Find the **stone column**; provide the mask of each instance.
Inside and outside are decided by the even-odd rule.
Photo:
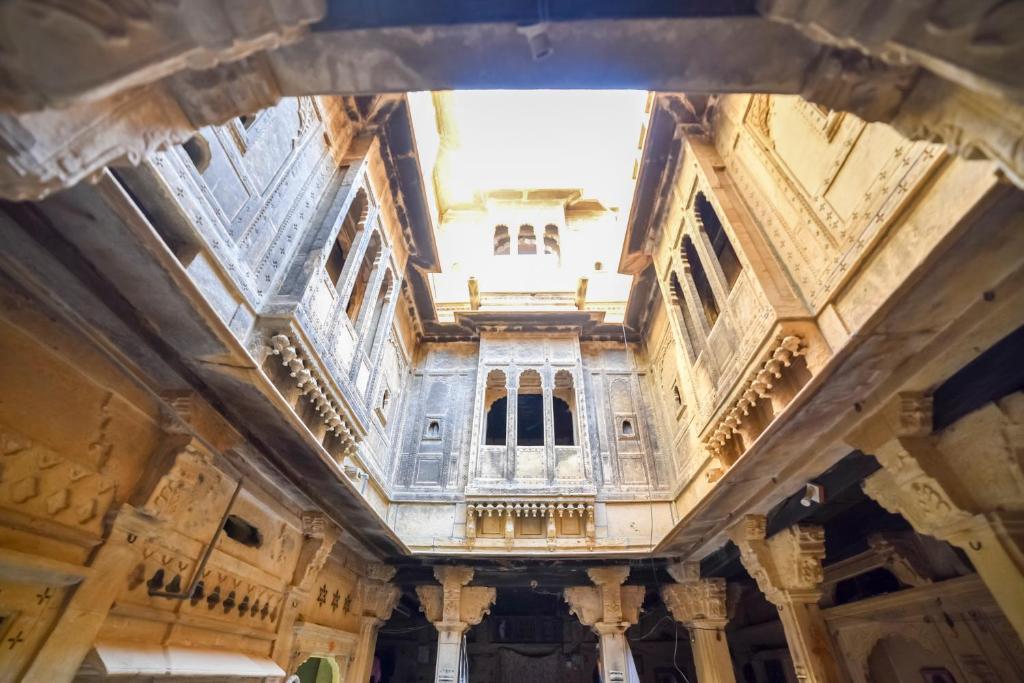
[[[627,664],[627,647],[625,631],[638,621],[640,607],[643,601],[645,591],[642,586],[622,586],[629,573],[629,566],[611,566],[588,569],[588,576],[596,587],[573,587],[565,589],[564,595],[572,613],[584,624],[591,627],[599,637],[599,654],[604,681],[608,683],[620,683],[626,680]]]
[[[338,311],[345,311],[352,293],[355,281],[369,245],[378,213],[377,206],[371,205],[369,209],[367,218],[358,231],[355,237],[348,257],[344,265],[338,284]]]
[[[684,292],[684,301],[680,302],[677,294],[672,287],[672,275],[676,276],[682,288],[682,280],[675,268],[670,268],[662,284],[664,303],[669,314],[670,324],[674,327],[677,339],[682,342],[677,346],[677,350],[681,347],[684,352],[676,354],[679,360],[679,367],[688,367],[693,364],[703,347],[703,341],[692,337],[683,313],[680,307],[681,303],[689,308],[689,303]]]
[[[372,371],[367,397],[375,397],[377,386],[380,380],[383,354],[389,338],[387,332],[393,321],[396,307],[401,295],[401,280],[394,279],[391,289],[386,295],[384,305],[378,326],[373,335],[374,343],[370,350],[370,362]]]
[[[90,566],[88,575],[76,588],[53,629],[33,659],[22,680],[55,682],[71,681],[91,648],[116,598],[126,585],[129,573],[134,569],[140,558],[144,535],[154,535],[152,521],[127,505],[123,505],[115,518],[109,537]]]
[[[691,270],[691,265],[687,256],[680,246],[679,260],[681,266],[675,271],[682,287],[691,318],[698,327],[698,331],[702,337],[700,341],[702,346],[706,346],[708,336],[711,330],[711,326],[708,321],[702,306],[699,294]],[[706,354],[706,358],[710,359],[710,354]],[[720,315],[722,310],[719,305]]]
[[[728,299],[730,292],[724,272],[708,236],[703,227],[702,222],[696,211],[696,207],[691,207],[691,219],[695,227],[692,237],[693,244],[704,266],[705,273],[720,308],[720,315],[725,314],[728,307]]]
[[[434,683],[454,683],[458,679],[463,636],[470,626],[478,624],[488,612],[496,597],[496,590],[492,588],[467,586],[474,573],[473,568],[462,566],[435,567],[434,574],[442,586],[424,585],[416,588],[421,604],[421,609],[438,631],[438,645]]]
[[[554,432],[553,417],[553,396],[554,378],[550,368],[544,368],[541,373],[542,391],[542,407],[543,433],[545,453],[545,473],[548,484],[553,484],[555,476]]]
[[[321,512],[307,512],[302,515],[303,531],[304,537],[298,560],[294,569],[291,583],[284,592],[281,612],[271,657],[282,667],[287,667],[289,660],[295,623],[302,603],[306,599],[338,538],[338,532]]]
[[[505,478],[509,481],[514,480],[516,475],[516,457],[517,439],[519,375],[521,371],[517,368],[509,368],[507,384],[507,401],[506,405],[507,411],[506,440]]]
[[[363,301],[358,316],[358,320],[354,322],[355,331],[357,336],[357,343],[359,348],[366,348],[366,337],[370,332],[369,328],[377,302],[389,264],[391,249],[382,242],[380,252],[374,262]]]
[[[825,554],[823,529],[808,524],[790,527],[771,538],[766,538],[766,517],[759,515],[747,515],[729,531],[730,535],[740,550],[741,561],[767,599],[778,609],[798,680],[810,683],[836,683],[846,680],[818,606],[823,576],[821,561]]]
[[[366,576],[359,577],[356,587],[356,604],[361,614],[359,637],[349,670],[348,677],[342,679],[348,683],[367,683],[370,677],[379,629],[389,618],[400,596],[400,589],[388,582],[394,577],[395,569],[387,565],[375,564],[369,567]]]
[[[734,670],[724,629],[727,622],[726,599],[726,581],[720,578],[700,579],[698,562],[687,562],[669,566],[668,571],[678,583],[663,586],[661,590],[662,599],[676,620],[683,624],[690,632],[698,683],[735,683]]]
[[[887,510],[902,515],[916,531],[951,543],[964,551],[1020,637],[1024,638],[1024,507],[1020,492],[1024,490],[1024,408],[1024,393],[1019,392],[985,405],[937,434],[932,431],[932,398],[917,394],[903,394],[864,425],[849,441],[877,458],[883,468],[864,481],[863,490]]]

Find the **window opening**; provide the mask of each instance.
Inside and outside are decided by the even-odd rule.
[[[381,243],[379,234],[375,232],[371,238],[371,243],[367,249],[359,268],[346,309],[346,313],[353,324],[357,321],[361,312],[372,271],[381,253]]]
[[[680,392],[678,386],[672,386],[673,399],[675,404],[677,408],[682,408],[682,400]]]
[[[242,125],[244,129],[248,129],[252,127],[256,120],[258,116],[258,112],[251,114],[243,115],[238,117],[238,122]]]
[[[342,225],[328,255],[325,269],[331,282],[337,287],[340,285],[341,276],[357,232],[365,220],[367,211],[367,202],[365,192],[359,190],[342,222]]]
[[[229,515],[225,521],[223,529],[226,535],[237,542],[248,547],[259,548],[262,544],[262,535],[258,528],[237,515]]]
[[[553,397],[552,402],[555,445],[562,446],[571,446],[575,445],[575,439],[573,425],[573,416],[568,403],[560,398]]]
[[[183,144],[183,148],[197,171],[201,174],[207,170],[211,161],[211,153],[209,143],[201,133],[198,133]]]
[[[522,225],[519,229],[517,245],[519,255],[532,255],[537,253],[537,247],[535,231],[533,225]]]
[[[486,422],[485,445],[495,445],[502,446],[506,445],[507,411],[507,397],[503,396],[494,401],[489,407],[487,411]]]
[[[486,411],[484,445],[495,445],[502,446],[506,445],[507,415],[508,407],[507,398],[506,375],[502,370],[494,369],[489,372],[487,376],[484,394],[484,403]]]
[[[695,202],[696,212],[700,219],[704,230],[708,237],[715,255],[726,279],[730,292],[738,278],[742,268],[735,251],[713,206],[707,199],[703,193],[698,193]]]
[[[622,436],[628,436],[630,437],[635,435],[634,425],[633,427],[632,421],[627,419],[628,420],[623,420],[621,427]]]
[[[520,375],[519,388],[517,399],[517,446],[544,446],[544,420],[543,399],[540,374],[534,370],[527,370]]]
[[[435,420],[429,420],[428,425],[426,433],[426,437],[430,439],[440,439],[440,428],[439,421]]]
[[[673,271],[670,276],[670,286],[674,302],[677,307],[683,322],[683,332],[686,337],[685,342],[693,356],[696,352],[696,327],[693,320],[688,306],[687,301],[677,274]]]
[[[713,327],[719,315],[720,311],[712,289],[703,266],[690,237],[686,235],[683,239],[682,248],[682,254],[684,261],[688,263],[693,280],[709,327]]]
[[[552,400],[552,408],[555,446],[573,446],[577,444],[576,426],[575,415],[576,411],[575,394],[572,373],[564,369],[556,372],[554,379],[554,386]]]
[[[499,225],[494,228],[493,249],[493,255],[510,255],[510,237],[508,227],[504,225]]]
[[[559,231],[557,226],[550,224],[545,226],[544,235],[544,254],[548,255],[552,255],[560,257],[560,250]]]

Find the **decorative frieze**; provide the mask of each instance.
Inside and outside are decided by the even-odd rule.
[[[471,543],[481,531],[482,520],[486,518],[496,518],[503,521],[502,532],[507,541],[511,543],[516,536],[516,520],[533,518],[542,520],[545,526],[544,534],[550,541],[559,536],[559,519],[576,519],[581,522],[580,526],[584,536],[591,542],[595,539],[596,529],[594,518],[594,503],[592,499],[583,501],[543,500],[533,499],[519,500],[509,499],[471,502],[467,504],[466,537]]]
[[[726,453],[731,441],[739,433],[750,416],[758,401],[771,399],[775,388],[795,359],[807,354],[807,347],[803,339],[796,335],[789,335],[782,338],[776,346],[767,354],[767,358],[759,370],[753,372],[746,382],[744,389],[734,403],[711,428],[708,435],[704,440],[710,452],[720,458]],[[743,451],[735,453],[736,458]]]

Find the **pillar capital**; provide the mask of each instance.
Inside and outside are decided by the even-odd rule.
[[[1024,606],[1018,598],[1024,588],[1024,513],[1020,493],[1024,487],[1024,392],[1016,392],[979,408],[937,433],[932,433],[930,403],[928,398],[899,395],[888,413],[901,419],[889,419],[887,433],[877,426],[885,417],[873,418],[872,440],[865,440],[883,468],[866,479],[862,486],[864,492],[888,511],[902,515],[916,531],[946,541],[964,550],[1020,636],[1024,638]],[[855,443],[867,430],[861,429],[850,442]]]
[[[471,567],[435,567],[435,576],[442,585],[438,586],[430,585],[417,586],[416,591],[421,601],[421,608],[428,620],[439,629],[456,629],[460,623],[462,630],[479,623],[489,610],[496,597],[496,589],[489,587],[470,587],[465,585],[472,579],[474,571]]]
[[[400,596],[400,591],[397,586],[365,577],[360,577],[356,584],[356,603],[362,617],[371,617],[385,622],[389,618]]]
[[[724,626],[727,621],[726,600],[726,581],[720,578],[709,578],[662,586],[661,592],[663,600],[675,619],[681,623],[689,625]]]
[[[755,580],[769,601],[779,607],[790,601],[816,603],[820,597],[820,587],[823,580],[823,574],[821,562],[825,555],[824,542],[824,531],[821,527],[812,525],[795,525],[784,530],[771,538],[766,538],[766,517],[759,515],[747,515],[728,533],[739,549],[743,565]]]
[[[639,620],[639,611],[645,592],[643,586],[622,586],[629,573],[629,566],[609,566],[589,569],[587,574],[597,587],[571,587],[564,590],[564,598],[570,607],[570,611],[578,617],[583,624],[590,626],[599,633],[612,625],[621,632]]]
[[[726,581],[720,578],[701,578],[698,562],[683,562],[667,566],[667,571],[678,583],[661,586],[661,596],[670,612],[677,621],[690,628],[692,649],[699,682],[704,683],[735,683],[735,677],[724,628],[728,619],[726,601]]]
[[[600,587],[611,586],[618,586],[624,583],[628,577],[630,569],[625,565],[619,566],[595,567],[587,570],[587,574],[590,579],[595,585]]]

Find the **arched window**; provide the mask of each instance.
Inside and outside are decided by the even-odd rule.
[[[361,188],[353,200],[329,253],[325,268],[332,283],[337,287],[340,283],[342,273],[356,235],[366,218],[368,204],[365,192]]]
[[[537,242],[533,225],[521,225],[518,232],[517,251],[518,255],[532,255],[537,253]]]
[[[741,273],[742,267],[719,218],[714,208],[703,193],[698,193],[695,200],[695,206],[697,214],[701,221],[704,231],[707,235],[727,282],[730,291]]]
[[[552,399],[552,404],[554,435],[554,442],[556,446],[576,446],[576,428],[574,416],[575,412],[575,394],[572,374],[566,370],[559,370],[555,375],[555,384]]]
[[[684,262],[688,264],[697,292],[701,304],[709,327],[713,326],[719,315],[720,311],[706,273],[694,246],[689,236],[684,236],[682,246],[682,255]]]
[[[682,407],[683,404],[681,394],[679,390],[678,386],[673,386],[672,389],[673,400],[675,405],[677,409]]]
[[[506,376],[501,370],[495,369],[488,372],[484,395],[484,404],[486,413],[484,443],[486,445],[506,446],[507,412],[507,399]]]
[[[504,225],[499,225],[494,228],[493,247],[493,255],[510,255],[510,237],[508,227]]]
[[[684,342],[688,344],[690,353],[696,355],[696,327],[693,320],[680,282],[675,271],[670,274],[670,285],[672,297],[682,319],[683,323],[683,332],[686,337]]]
[[[359,268],[346,309],[350,321],[355,324],[360,315],[371,275],[376,262],[381,255],[381,240],[378,233],[374,232]]]
[[[296,670],[295,674],[298,678],[299,683],[336,683],[341,680],[341,673],[338,665],[332,658],[326,657],[310,657]]]
[[[552,224],[545,225],[544,236],[544,255],[551,255],[560,256],[560,250],[559,231],[558,227]]]
[[[211,150],[208,142],[202,133],[197,132],[192,138],[183,143],[183,148],[196,169],[201,174],[208,168],[211,161]]]
[[[526,370],[520,374],[517,401],[517,446],[544,446],[544,424],[542,386],[540,374],[535,370]]]
[[[621,428],[621,432],[622,436],[627,437],[631,437],[635,436],[635,430],[632,421],[628,419],[622,421]]]

